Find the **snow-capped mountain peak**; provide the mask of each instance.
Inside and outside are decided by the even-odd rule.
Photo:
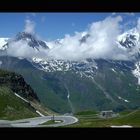
[[[7,48],[3,46],[8,42],[9,38],[0,38],[0,50],[5,50]]]
[[[136,28],[134,28],[128,31],[123,33],[124,34],[119,35],[117,39],[118,43],[118,44],[127,49],[132,49],[130,48],[136,47],[139,41],[139,35],[140,37],[139,33]]]
[[[38,39],[36,37],[34,34],[32,34],[24,32],[19,32],[14,39],[14,41],[18,41],[22,40],[27,41],[28,45],[31,47],[35,48],[39,50],[39,46],[40,47],[47,49],[48,49],[48,47],[45,42]]]
[[[133,70],[132,71],[133,75],[138,79],[138,85],[140,85],[140,62],[137,62],[135,65],[136,68]]]
[[[49,48],[46,43],[47,42],[37,39],[37,37],[33,34],[32,34],[24,32],[19,32],[15,37],[10,39],[8,38],[0,38],[0,50],[5,50],[13,43],[17,43],[15,42],[19,43],[20,41],[26,43],[27,43],[28,46],[33,48],[39,51],[41,47],[42,48],[45,49],[49,49]]]

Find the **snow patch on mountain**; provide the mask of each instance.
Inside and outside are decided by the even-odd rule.
[[[111,70],[116,73],[118,73],[114,70],[116,69],[111,68]]]
[[[129,101],[128,100],[123,98],[119,96],[118,95],[118,99],[123,100],[123,101],[129,103],[127,102],[131,102]]]
[[[49,60],[44,60],[41,58],[39,58],[33,57],[32,61],[35,66],[36,66],[42,70],[43,70],[47,72],[63,71],[67,71],[70,70],[71,64],[66,62],[62,60],[57,60],[53,59],[55,60],[47,59]]]
[[[121,45],[121,46],[126,48],[127,49],[133,48],[134,47],[138,45],[139,39],[139,33],[136,28],[134,28],[130,30],[120,35],[119,35],[117,39],[119,43],[117,44],[120,45]]]
[[[131,102],[125,99],[124,101],[127,102]]]
[[[0,50],[3,50],[7,49],[7,46],[4,46],[7,42],[9,39],[10,38],[0,38]]]
[[[74,61],[58,60],[54,59],[42,60],[44,59],[34,57],[31,61],[34,66],[46,72],[50,72],[63,71],[63,72],[70,71],[76,72],[78,74],[82,77],[83,76],[89,77],[93,77],[94,76],[96,71],[98,68],[98,67],[94,60],[90,59],[92,60],[89,59],[81,61]]]
[[[138,78],[138,85],[140,85],[140,61],[135,64],[136,69],[132,70],[133,75],[137,78]]]

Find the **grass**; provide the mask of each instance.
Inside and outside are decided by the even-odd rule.
[[[30,103],[33,107],[44,115],[46,116],[51,115],[53,114],[58,115],[57,113],[53,112],[48,108],[46,107],[42,104],[36,101],[30,101]]]
[[[14,95],[14,94],[9,88],[2,86],[0,86],[0,119],[11,120],[21,119],[26,118],[37,117],[38,115],[29,105]]]
[[[0,68],[0,77],[4,77],[7,76],[11,74],[11,72],[5,70],[1,70]]]
[[[131,113],[132,112],[134,111],[132,110],[127,110],[123,111],[119,113],[121,117],[122,116],[127,115]]]
[[[91,110],[87,110],[85,111],[78,112],[74,115],[90,115],[97,114],[97,111]]]
[[[114,99],[116,101],[115,103],[110,100],[106,98],[103,91],[94,83],[92,81],[90,78],[80,77],[80,75],[76,74],[71,71],[63,73],[64,72],[59,72],[47,73],[34,68],[29,62],[24,59],[19,61],[17,58],[1,57],[2,62],[3,60],[2,68],[8,69],[17,72],[23,76],[28,84],[32,85],[31,86],[37,94],[41,102],[44,106],[49,108],[55,112],[62,113],[68,113],[72,112],[73,113],[77,112],[81,110],[92,109],[92,108],[101,110],[114,109],[116,111],[120,111],[127,108],[132,108],[140,106],[140,99],[139,90],[137,90],[137,83],[136,78],[132,75],[131,71],[124,72],[122,75],[120,71],[121,70],[120,65],[114,69],[118,72],[116,73],[109,69],[115,66],[114,64],[106,62],[101,61],[101,69],[99,64],[99,70],[94,77],[95,81],[101,85]],[[72,103],[74,109],[71,109],[67,99],[67,91],[64,85],[67,85],[70,95],[70,99]],[[124,98],[131,101],[128,103],[118,99],[117,96],[126,97]],[[127,86],[129,82],[132,86]]]
[[[88,127],[87,128],[105,127],[110,127],[112,125],[130,125],[134,127],[140,127],[140,109],[136,109],[138,110],[131,111],[127,111],[121,112],[119,116],[114,118],[103,119],[98,117],[94,118],[90,118],[88,117],[82,118],[79,116],[78,115],[79,120],[80,121],[76,123],[68,126],[66,127],[79,128],[84,127],[84,128]]]
[[[84,119],[91,118],[95,118],[93,119],[98,118],[98,112],[94,110],[87,110],[85,111],[81,111],[74,114],[75,116],[76,117],[80,119],[84,118],[82,119],[86,118]]]

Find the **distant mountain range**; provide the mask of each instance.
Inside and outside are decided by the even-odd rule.
[[[20,58],[19,56],[9,56],[7,52],[10,47],[12,43],[18,42],[20,41],[27,44],[25,47],[34,49],[37,52],[44,50],[46,51],[51,49],[52,47],[50,42],[43,41],[37,38],[34,34],[30,34],[25,32],[21,32],[17,34],[14,38],[10,39],[6,38],[0,38],[0,68],[9,70],[14,71],[22,75],[25,79],[27,83],[31,85],[31,86],[37,94],[41,103],[53,110],[60,113],[74,113],[78,111],[90,109],[103,110],[109,110],[120,111],[129,108],[136,108],[140,107],[140,72],[139,41],[139,34],[136,28],[134,28],[120,35],[116,39],[116,47],[121,48],[127,52],[133,59],[127,60],[119,60],[101,59],[87,58],[83,60],[67,60],[53,59],[46,56],[45,59],[36,55],[29,57]],[[90,37],[90,34],[84,34],[78,42],[83,43]],[[61,40],[57,40],[52,43],[61,46]],[[20,48],[20,44],[18,47]]]

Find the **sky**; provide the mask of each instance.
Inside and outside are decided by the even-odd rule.
[[[22,40],[17,42],[11,42],[7,53],[10,55],[20,57],[37,57],[46,59],[51,58],[69,60],[82,60],[88,58],[92,58],[99,59],[97,58],[107,59],[124,60],[133,59],[134,54],[135,54],[139,51],[140,47],[139,34],[140,36],[140,13],[0,13],[0,37],[13,37],[19,32],[24,31],[30,33],[35,34],[39,39],[47,41],[47,45],[48,45],[50,49],[43,49],[37,52],[29,46],[27,41]],[[136,46],[130,51],[125,48],[118,45],[117,42],[117,38],[126,31],[132,29],[136,28],[138,40]],[[87,35],[88,35],[87,39],[81,43],[80,40]],[[56,43],[55,39],[59,39],[59,43]]]
[[[93,22],[100,21],[109,16],[115,16],[119,15],[123,16],[124,23],[126,22],[127,25],[125,26],[129,26],[129,21],[133,21],[133,19],[136,19],[140,14],[138,13],[0,13],[0,37],[12,37],[16,35],[16,33],[24,30],[25,22],[27,20],[34,22],[35,30],[35,31],[42,39],[49,40],[54,40],[60,38],[62,38],[67,34],[73,35],[76,31],[79,32],[85,30]]]

